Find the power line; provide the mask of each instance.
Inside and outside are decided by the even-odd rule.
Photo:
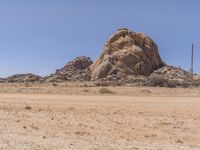
[[[167,48],[162,48],[164,49],[160,48],[159,51],[181,51],[186,49],[190,50],[191,48],[191,46],[183,46],[185,47],[181,47]],[[200,48],[200,44],[195,44],[195,48]]]
[[[177,50],[178,52],[178,50],[182,51],[184,49],[190,49],[190,47],[183,47],[181,48],[169,48],[163,49],[159,49],[159,51],[173,51]]]

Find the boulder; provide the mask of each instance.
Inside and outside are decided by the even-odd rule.
[[[131,31],[127,29],[121,29],[119,30],[113,34],[106,43],[102,53],[95,63],[90,67],[91,71],[91,79],[94,80],[105,78],[111,75],[115,75],[119,77],[119,78],[123,78],[127,76],[128,75],[141,75],[148,76],[155,70],[156,70],[161,67],[165,66],[165,64],[161,59],[158,50],[157,46],[151,38],[144,34]]]

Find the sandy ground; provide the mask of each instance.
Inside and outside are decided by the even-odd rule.
[[[113,95],[118,96],[130,96],[139,97],[143,96],[150,97],[200,97],[200,87],[198,88],[170,88],[150,87],[129,86],[120,86],[114,87],[116,86],[104,87],[97,87],[90,84],[92,83],[71,83],[41,84],[27,84],[29,83],[23,84],[24,83],[18,84],[1,84],[0,82],[0,93],[6,93],[35,94],[41,94],[68,95],[86,95],[84,96],[93,95],[100,95],[98,96],[107,95],[111,95],[106,93],[103,94],[99,92],[102,88],[105,88],[113,92],[112,96]]]
[[[200,149],[200,106],[199,89],[170,89],[138,87],[107,87],[114,91],[114,94],[102,94],[98,93],[99,88],[92,88],[86,91],[85,87],[79,88],[66,87],[74,90],[66,92],[54,92],[59,88],[51,89],[52,93],[47,93],[41,90],[36,90],[31,87],[18,91],[14,90],[14,87],[7,87],[7,89],[13,88],[13,90],[6,92],[6,88],[1,85],[0,102],[0,150],[25,150],[29,149],[38,150],[110,150],[116,150],[153,149],[167,149]],[[160,95],[156,94],[157,90],[163,91]],[[125,94],[121,94],[122,90]],[[77,92],[78,94],[72,94]]]

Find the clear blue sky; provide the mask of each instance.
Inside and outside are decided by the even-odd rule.
[[[0,0],[0,77],[4,77],[16,73],[26,73],[30,72],[41,75],[46,75],[52,73],[58,68],[62,67],[66,62],[75,57],[85,55],[90,57],[94,60],[99,56],[105,42],[109,36],[119,28],[125,27],[139,32],[143,32],[152,37],[159,47],[161,56],[166,63],[177,66],[179,65],[187,70],[190,68],[190,63],[191,43],[195,43],[195,71],[200,73],[200,21],[199,17],[200,13],[200,0]]]

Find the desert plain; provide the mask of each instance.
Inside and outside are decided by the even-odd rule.
[[[120,86],[96,87],[89,84],[68,83],[58,84],[28,84],[2,83],[0,87],[0,150],[64,150],[103,150],[155,150],[153,149],[161,150],[178,149],[182,150],[195,149],[200,149],[200,88],[173,88]]]

